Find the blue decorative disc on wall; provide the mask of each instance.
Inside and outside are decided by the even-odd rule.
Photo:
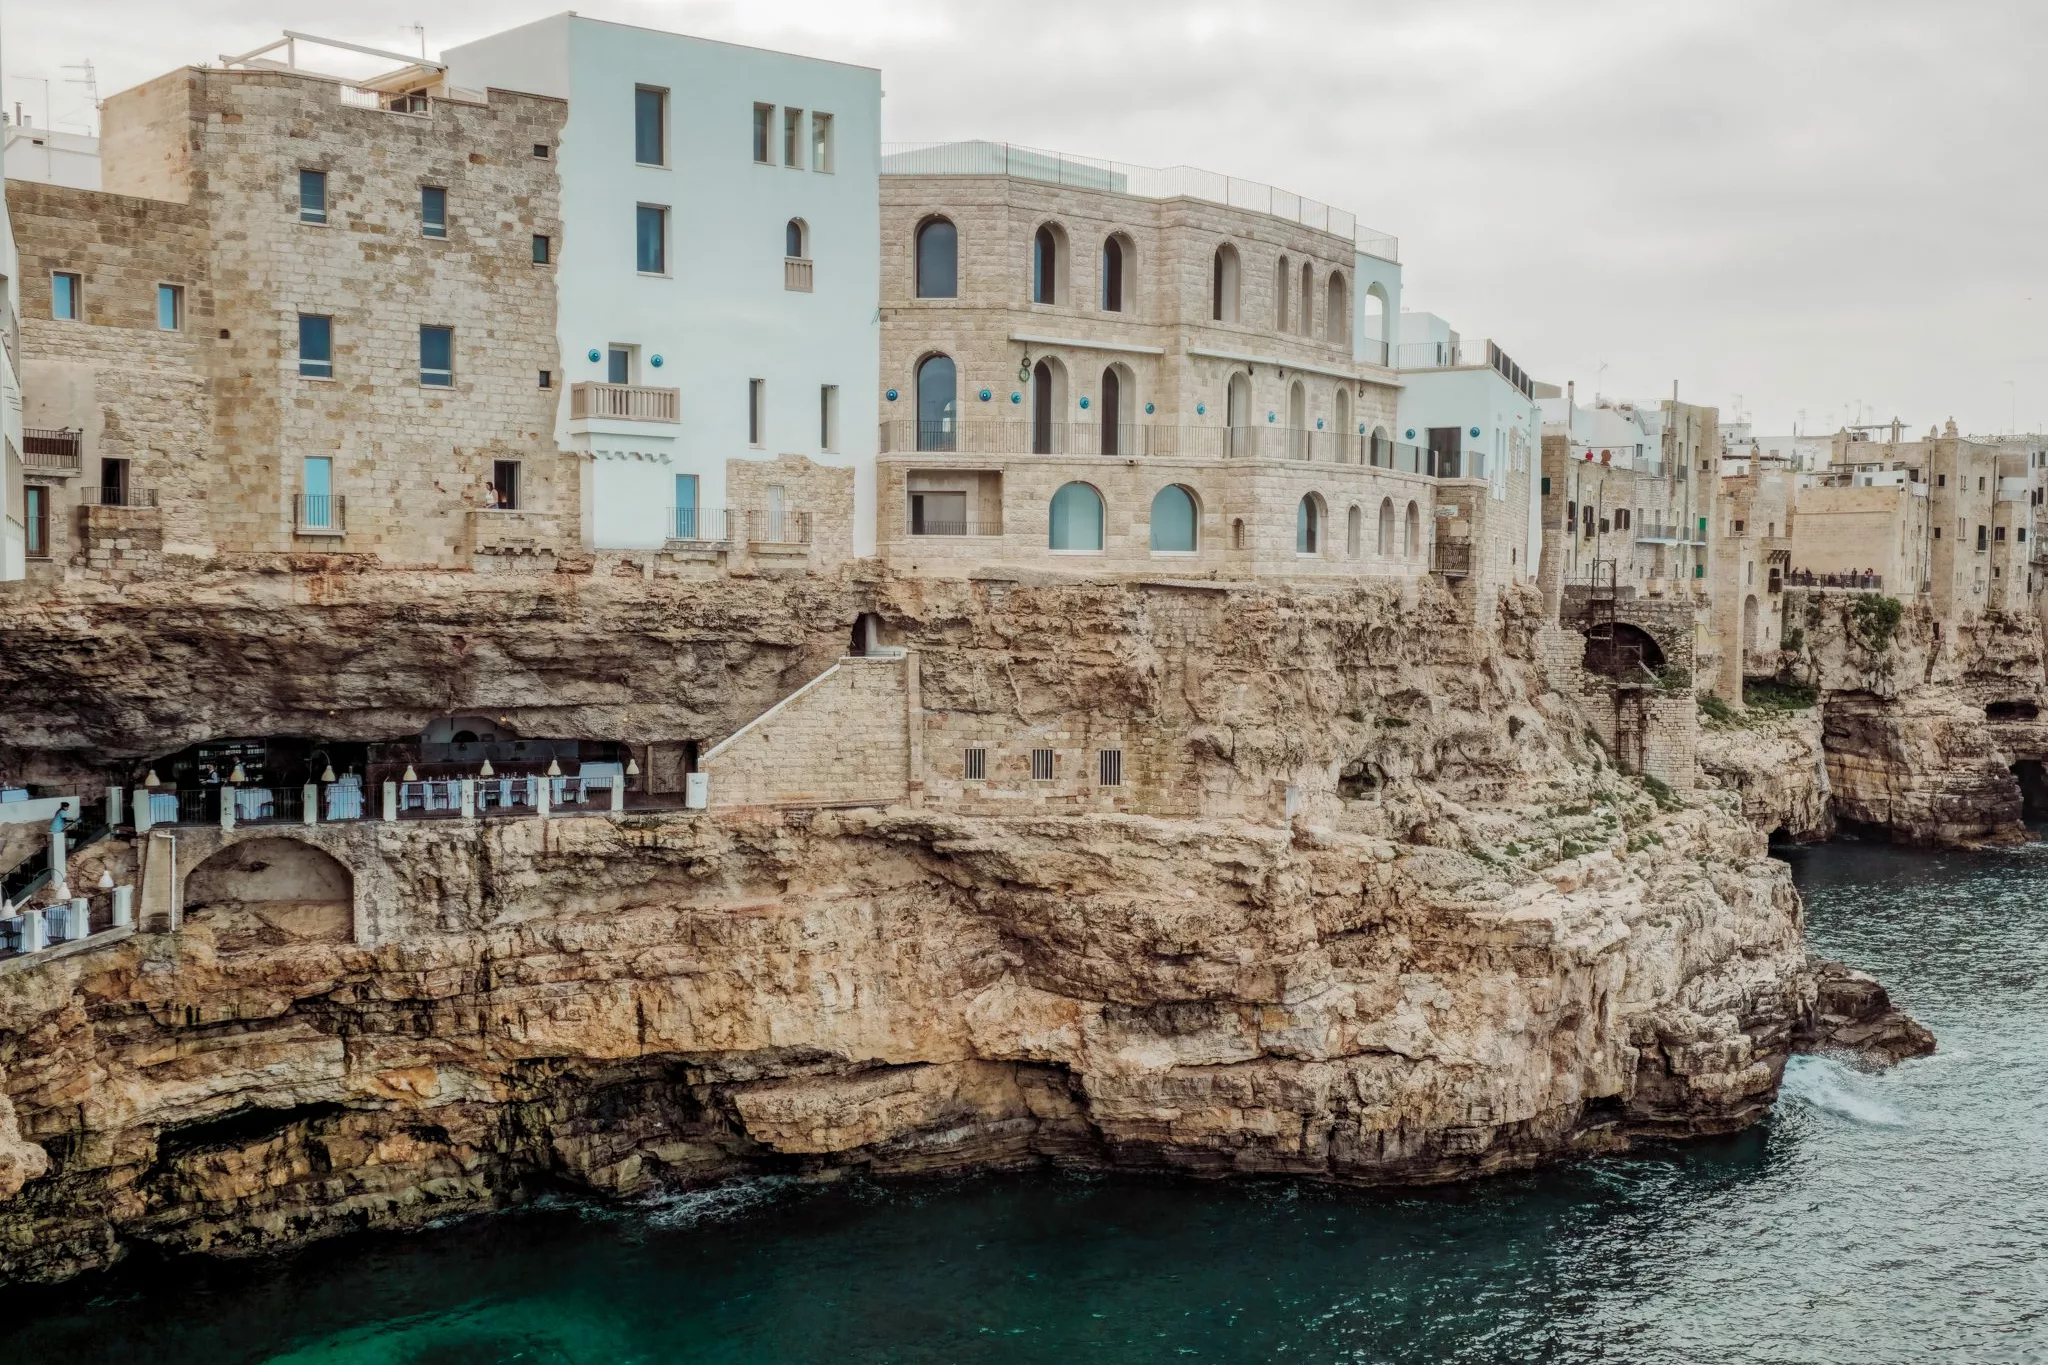
[[[658,353],[650,356],[650,362],[651,366],[658,369],[662,367],[664,363],[663,357]]]
[[[1361,422],[1358,427],[1358,433],[1362,435],[1365,434],[1366,429],[1364,423]]]
[[[885,398],[890,402],[895,402],[898,398],[898,390],[891,388],[886,391]]]
[[[1471,428],[1469,433],[1472,438],[1476,439],[1480,437],[1481,433],[1481,429],[1476,426]]]
[[[1155,410],[1153,403],[1147,402],[1144,409],[1147,415],[1153,414]]]
[[[1014,392],[1010,396],[1010,400],[1013,405],[1021,403],[1021,393],[1012,391]]]
[[[1198,416],[1206,414],[1206,404],[1197,403],[1197,412]]]
[[[1276,413],[1269,411],[1267,420],[1270,424],[1276,421]]]
[[[1324,419],[1318,418],[1316,421],[1316,428],[1321,431],[1324,427]]]
[[[991,400],[992,396],[991,390],[987,388],[983,388],[979,390],[978,396],[980,401],[987,402]]]
[[[1416,430],[1411,428],[1406,430],[1405,439],[1412,441],[1416,438]]]
[[[588,351],[587,356],[588,360],[593,363],[601,361],[602,357],[601,353],[597,348],[593,348]]]
[[[1079,407],[1084,410],[1088,409],[1090,405],[1090,399],[1086,396],[1082,396],[1079,400]]]

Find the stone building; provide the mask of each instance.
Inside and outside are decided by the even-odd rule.
[[[577,471],[557,454],[552,428],[560,371],[554,340],[555,280],[533,243],[559,231],[554,148],[563,119],[560,101],[499,91],[386,94],[293,70],[185,68],[109,98],[103,107],[103,191],[12,181],[8,193],[21,227],[29,427],[44,433],[49,459],[28,461],[49,502],[48,560],[98,574],[155,551],[203,555],[354,554],[402,566],[465,567],[496,554],[554,549],[577,498]]]
[[[1394,439],[1399,383],[1387,342],[1399,303],[1399,269],[1390,240],[1357,230],[1347,214],[1257,185],[1225,193],[1188,168],[1161,171],[968,142],[885,154],[882,181],[882,452],[878,461],[878,547],[885,561],[908,570],[957,575],[986,565],[1126,574],[1466,575],[1471,524],[1438,517],[1465,470],[1432,473],[1426,449]],[[1257,198],[1266,211],[1228,205]]]

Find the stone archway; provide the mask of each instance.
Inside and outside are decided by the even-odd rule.
[[[213,933],[219,951],[232,952],[310,942],[350,942],[354,935],[354,886],[349,869],[323,850],[295,838],[257,837],[228,845],[203,860],[184,878],[183,911],[186,923],[203,925]]]

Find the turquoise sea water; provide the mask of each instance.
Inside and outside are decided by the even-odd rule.
[[[416,1235],[350,1239],[271,1263],[123,1271],[59,1290],[0,1294],[0,1360],[62,1363],[367,1365],[644,1362],[2046,1361],[2048,1357],[2048,845],[2003,855],[1931,855],[1844,844],[1788,854],[1808,898],[1815,949],[1873,971],[1941,1038],[1941,1053],[1874,1077],[1823,1059],[1796,1059],[1771,1121],[1744,1136],[1422,1194],[1345,1193],[1277,1183],[1222,1185],[1042,1176],[811,1191],[767,1183],[627,1212],[555,1208],[480,1219]]]

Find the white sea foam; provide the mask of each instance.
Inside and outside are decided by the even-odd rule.
[[[1883,1094],[1883,1080],[1823,1056],[1794,1056],[1786,1066],[1781,1098],[1836,1118],[1871,1127],[1906,1127],[1909,1118]]]
[[[652,1196],[638,1205],[648,1225],[666,1228],[687,1228],[725,1221],[758,1211],[803,1185],[802,1181],[787,1175],[748,1178],[685,1192]]]

